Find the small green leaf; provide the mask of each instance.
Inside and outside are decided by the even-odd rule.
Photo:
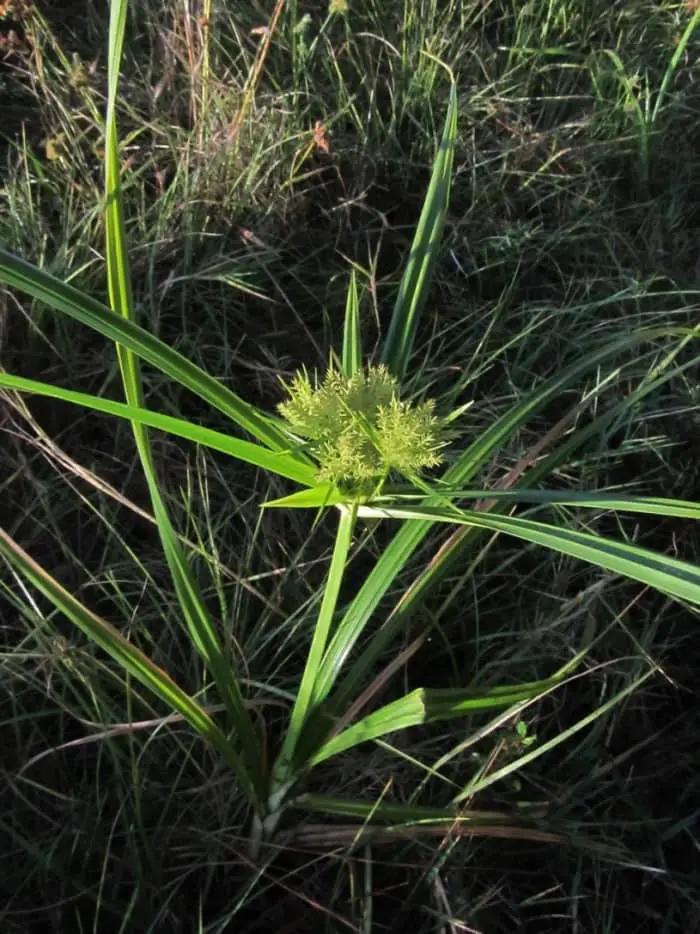
[[[277,508],[316,509],[350,503],[350,498],[337,488],[329,484],[319,484],[307,489],[302,490],[278,499],[262,503],[262,508]]]
[[[342,360],[342,372],[346,379],[350,379],[361,370],[362,362],[359,304],[355,269],[352,268],[348,287],[343,335]]]
[[[553,738],[534,747],[520,756],[497,769],[481,773],[470,781],[453,799],[452,803],[456,805],[464,801],[471,800],[474,795],[518,771],[531,762],[566,742],[574,735],[603,716],[640,688],[647,681],[656,674],[656,669],[646,672],[571,726],[557,732]]]

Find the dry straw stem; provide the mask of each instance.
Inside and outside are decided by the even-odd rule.
[[[264,38],[261,44],[244,92],[243,100],[240,108],[232,123],[228,136],[229,143],[235,141],[238,136],[255,94],[255,90],[259,82],[262,72],[271,44],[272,39],[286,0],[278,0],[268,26],[262,28]]]

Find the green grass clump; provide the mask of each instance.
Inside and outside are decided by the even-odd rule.
[[[700,582],[697,542],[697,196],[698,106],[691,79],[700,13],[681,3],[349,2],[345,4],[114,3],[111,12],[14,7],[9,65],[0,92],[8,101],[0,274],[8,287],[0,314],[2,454],[0,730],[11,810],[0,818],[10,898],[0,917],[8,930],[283,930],[403,930],[690,930],[697,914],[697,713],[692,692]]]

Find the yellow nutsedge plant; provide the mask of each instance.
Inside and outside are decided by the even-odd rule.
[[[0,527],[0,560],[48,601],[167,709],[187,722],[229,768],[248,807],[251,857],[277,833],[288,813],[317,813],[355,820],[360,834],[370,823],[451,829],[459,822],[481,822],[482,833],[495,817],[470,808],[474,795],[565,740],[626,697],[651,673],[644,674],[573,726],[490,774],[465,775],[446,803],[436,808],[408,802],[322,795],[309,790],[308,777],[320,765],[359,747],[414,727],[478,715],[493,718],[479,729],[483,736],[500,728],[527,704],[555,689],[582,662],[594,635],[595,617],[586,623],[581,650],[550,676],[519,684],[494,685],[485,680],[453,687],[415,687],[387,702],[377,701],[387,681],[406,661],[405,649],[386,663],[387,653],[401,642],[413,615],[462,549],[475,547],[483,535],[506,535],[636,581],[696,610],[700,605],[700,568],[688,562],[564,523],[557,524],[514,511],[514,505],[560,505],[700,520],[698,503],[612,492],[545,490],[539,485],[583,446],[590,433],[606,430],[631,403],[626,397],[519,474],[515,485],[486,490],[476,486],[495,456],[529,419],[593,373],[644,345],[655,362],[654,379],[646,379],[629,395],[635,405],[674,374],[698,369],[698,355],[679,363],[675,356],[698,337],[698,328],[672,326],[640,329],[598,344],[525,394],[459,449],[438,482],[427,484],[419,475],[441,464],[452,416],[438,417],[434,402],[402,399],[399,388],[408,371],[447,212],[457,132],[458,99],[453,74],[448,109],[429,184],[386,334],[382,337],[377,365],[364,366],[358,291],[354,270],[349,283],[340,365],[313,379],[303,369],[292,380],[274,419],[136,323],[122,194],[123,168],[116,120],[120,69],[128,5],[125,0],[111,0],[105,149],[105,251],[109,306],[0,247],[0,282],[105,337],[116,347],[125,402],[87,394],[0,371],[0,388],[49,397],[130,422],[183,627],[207,674],[207,694],[216,698],[216,707],[192,694],[140,648],[130,631],[97,615],[37,562],[8,531]],[[295,484],[295,492],[264,506],[294,508],[338,507],[334,546],[308,627],[310,642],[274,758],[269,756],[266,728],[253,718],[239,662],[208,605],[161,486],[149,433],[165,431]],[[141,369],[143,360],[199,397],[230,422],[225,432],[147,406]],[[391,521],[393,531],[368,574],[343,586],[355,545],[355,521]],[[405,583],[410,561],[431,530],[450,526],[451,540]],[[415,488],[387,491],[385,485],[392,476],[407,478]],[[385,613],[385,599],[398,590],[398,601]],[[658,364],[659,344],[674,344]],[[489,502],[489,509],[463,507],[470,502]],[[530,740],[517,728],[521,747]],[[499,831],[510,816],[498,815]]]

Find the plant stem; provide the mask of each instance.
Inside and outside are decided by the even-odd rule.
[[[331,624],[334,615],[357,517],[357,504],[340,507],[340,516],[333,553],[320,609],[302,679],[282,749],[273,768],[268,806],[270,813],[278,809],[282,797],[294,778],[290,768],[295,747],[304,725],[313,706],[316,681],[329,638]]]

